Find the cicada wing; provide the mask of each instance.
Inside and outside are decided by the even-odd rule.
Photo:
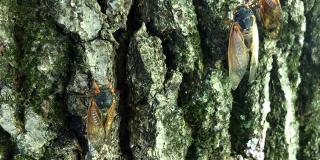
[[[105,134],[102,121],[102,115],[94,99],[92,99],[88,108],[87,115],[87,123],[86,125],[87,129],[87,133],[89,141],[95,146],[99,146],[101,142],[103,142],[104,137],[105,139]]]
[[[233,23],[231,27],[231,29],[229,37],[228,56],[229,72],[229,76],[231,83],[231,85],[232,89],[236,89],[244,75],[246,71],[249,59],[249,58],[242,33],[241,33],[239,24],[235,23]]]
[[[107,115],[104,125],[105,128],[107,133],[109,133],[112,127],[113,122],[114,120],[114,116],[115,118],[116,112],[115,114],[117,105],[114,99],[111,106],[108,110],[107,113]]]
[[[250,48],[251,52],[250,67],[249,82],[255,81],[254,80],[256,76],[256,73],[258,66],[259,47],[259,37],[258,30],[256,22],[255,17],[253,17],[254,22],[253,20],[252,35],[252,43]]]
[[[276,8],[280,7],[281,9],[280,2],[279,0],[264,0],[267,5],[271,8]]]
[[[104,123],[105,131],[106,129],[106,134],[108,135],[110,131],[111,130],[115,115],[116,115],[117,102],[116,97],[116,92],[114,88],[113,88],[111,84],[107,84],[107,86],[111,91],[113,96],[112,103],[111,107],[108,109],[106,118]]]

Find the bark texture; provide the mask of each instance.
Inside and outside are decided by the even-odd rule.
[[[320,74],[319,70],[320,66],[320,0],[281,0],[282,8],[282,26],[278,39],[270,38],[262,25],[258,10],[254,10],[258,24],[260,43],[257,77],[253,83],[248,83],[248,71],[236,90],[232,91],[228,75],[227,54],[229,26],[225,23],[225,19],[232,19],[233,8],[245,2],[237,0],[72,0],[0,0],[0,159],[200,159],[291,159],[320,159]],[[91,139],[88,134],[88,119],[93,117],[95,121],[112,122],[112,126],[103,125],[94,132],[98,134]],[[96,116],[88,110],[93,99],[97,104],[101,115]],[[116,102],[116,111],[111,110],[113,98]],[[111,85],[116,89],[116,94],[112,95]],[[95,83],[101,92],[95,93]]]

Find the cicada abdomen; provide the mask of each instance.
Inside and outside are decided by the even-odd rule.
[[[268,36],[272,38],[277,38],[281,28],[282,20],[282,14],[281,5],[279,0],[261,0],[259,1],[260,7],[260,15],[262,19],[263,25],[266,31]]]

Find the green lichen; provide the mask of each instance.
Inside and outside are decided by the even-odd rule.
[[[219,71],[212,71],[202,80],[198,80],[197,83],[189,84],[193,82],[184,79],[189,83],[184,83],[182,88],[185,92],[180,95],[180,103],[185,113],[185,118],[194,131],[193,136],[194,141],[191,147],[189,148],[187,158],[190,159],[230,159],[230,139],[228,127],[230,117],[231,103],[231,98],[230,87],[228,84],[228,79],[226,75]]]
[[[164,52],[168,58],[166,63],[168,68],[173,69],[178,69],[185,73],[190,72],[196,70],[202,70],[203,66],[202,61],[200,43],[200,39],[198,31],[196,27],[197,21],[193,6],[191,2],[187,0],[179,1],[154,1],[148,0],[150,1],[143,1],[141,6],[142,18],[145,22],[151,34],[158,36],[162,39]]]
[[[271,159],[279,158],[286,159],[296,159],[298,148],[299,150],[299,132],[298,127],[299,123],[296,117],[296,113],[297,109],[295,105],[297,98],[298,87],[301,80],[299,72],[300,57],[304,39],[304,35],[306,23],[304,15],[304,4],[300,1],[287,1],[283,6],[283,28],[279,43],[281,50],[275,54],[275,58],[276,62],[274,64],[275,69],[273,74],[274,76],[272,86],[272,95],[278,95],[272,98],[271,104],[275,104],[271,109],[270,120],[269,120],[271,128],[276,128],[276,131],[272,132],[270,131],[268,135],[268,144],[266,147],[267,153],[266,158]]]
[[[12,125],[11,128],[15,128],[24,132],[11,133],[17,144],[18,152],[21,156],[16,156],[17,160],[22,157],[23,160],[27,157],[39,158],[43,156],[44,149],[53,138],[57,135],[53,128],[60,128],[63,119],[63,115],[61,111],[61,103],[59,103],[59,99],[63,91],[62,86],[66,77],[66,71],[68,47],[68,38],[62,35],[56,31],[55,24],[51,21],[44,4],[37,1],[30,1],[24,4],[20,1],[13,5],[11,9],[12,31],[11,37],[14,41],[9,46],[5,53],[12,53],[12,55],[8,54],[6,56],[14,57],[13,63],[9,63],[7,68],[13,67],[13,78],[6,84],[16,90],[11,91],[15,96],[16,100],[7,113],[13,114],[11,120],[17,123],[6,123]],[[10,78],[10,74],[6,74],[6,78]],[[52,124],[50,130],[48,123]]]
[[[18,65],[15,57],[16,55],[16,48],[14,39],[12,36],[14,33],[14,24],[15,12],[14,14],[15,8],[16,3],[11,3],[8,1],[1,1],[0,4],[1,5],[0,12],[0,24],[1,22],[0,31],[0,45],[5,50],[0,53],[0,71],[1,83],[11,88],[16,88],[14,83],[16,76],[15,74],[17,73]]]
[[[102,1],[100,5],[102,9],[102,12],[105,12],[107,16],[106,17],[106,24],[105,22],[106,28],[107,28],[113,32],[119,29],[121,29],[126,28],[126,24],[127,18],[132,2],[132,0],[119,0],[115,1]]]
[[[36,160],[31,156],[18,154],[16,155],[15,155],[13,159],[16,160]]]
[[[279,158],[284,159],[288,159],[289,156],[287,150],[287,145],[285,139],[284,131],[285,127],[284,125],[286,113],[286,109],[284,104],[281,103],[285,100],[283,91],[280,97],[279,95],[279,91],[281,86],[279,81],[274,81],[272,82],[271,83],[272,87],[270,88],[271,94],[270,100],[272,104],[271,108],[271,112],[268,115],[267,120],[270,124],[270,128],[267,132],[266,148],[265,149],[266,159],[275,159]],[[277,76],[275,71],[279,68],[275,68],[272,70],[272,74],[271,76],[272,78]]]
[[[44,12],[46,8],[35,2],[28,5],[19,5],[18,20],[16,24],[18,30],[15,32],[21,32],[21,38],[19,38],[18,43],[20,58],[19,62],[20,72],[24,75],[25,79],[23,83],[23,88],[21,89],[23,93],[25,104],[33,108],[36,112],[47,116],[51,113],[55,111],[55,94],[62,94],[62,84],[66,77],[66,69],[68,61],[67,55],[68,51],[68,39],[56,31],[54,24],[49,18],[51,17]],[[50,117],[54,119],[56,117]],[[55,119],[60,119],[59,117]]]
[[[186,156],[187,150],[191,140],[191,133],[189,128],[184,120],[182,111],[177,105],[177,98],[182,78],[182,74],[177,71],[168,71],[166,66],[160,39],[147,34],[145,25],[142,25],[141,29],[136,33],[130,44],[128,58],[128,80],[131,90],[130,94],[132,98],[129,102],[133,109],[134,116],[130,124],[132,150],[134,157],[138,158],[157,159],[182,159]]]
[[[48,9],[52,10],[52,15],[58,24],[63,27],[66,31],[75,35],[74,38],[79,38],[84,41],[88,41],[97,38],[102,27],[103,19],[104,15],[100,11],[101,9],[99,5],[96,0],[81,0],[65,1],[61,1],[57,2],[53,0],[47,0],[47,3],[52,5]]]
[[[317,17],[319,17],[320,9],[319,0],[314,0],[312,1],[304,1],[305,6],[307,23],[307,27],[305,37],[305,42],[301,60],[301,66],[300,70],[302,77],[300,88],[300,92],[297,104],[299,108],[300,132],[300,148],[298,156],[299,159],[308,159],[313,160],[320,159],[320,139],[319,141],[320,133],[319,126],[320,120],[319,116],[320,112],[320,91],[319,87],[320,83],[320,75],[318,69],[320,65],[319,47],[320,37],[319,33],[320,29],[319,25],[317,25],[319,21]]]

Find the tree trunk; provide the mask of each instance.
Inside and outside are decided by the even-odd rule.
[[[228,74],[227,53],[230,27],[224,22],[232,17],[233,10],[244,1],[237,0],[63,0],[0,0],[0,159],[206,159],[210,160],[215,159],[320,159],[320,71],[320,25],[320,0],[281,0],[282,9],[281,30],[277,39],[270,38],[264,29],[257,8],[253,10],[257,18],[260,42],[259,49],[259,63],[256,79],[249,84],[247,72],[236,90],[232,91]]]

